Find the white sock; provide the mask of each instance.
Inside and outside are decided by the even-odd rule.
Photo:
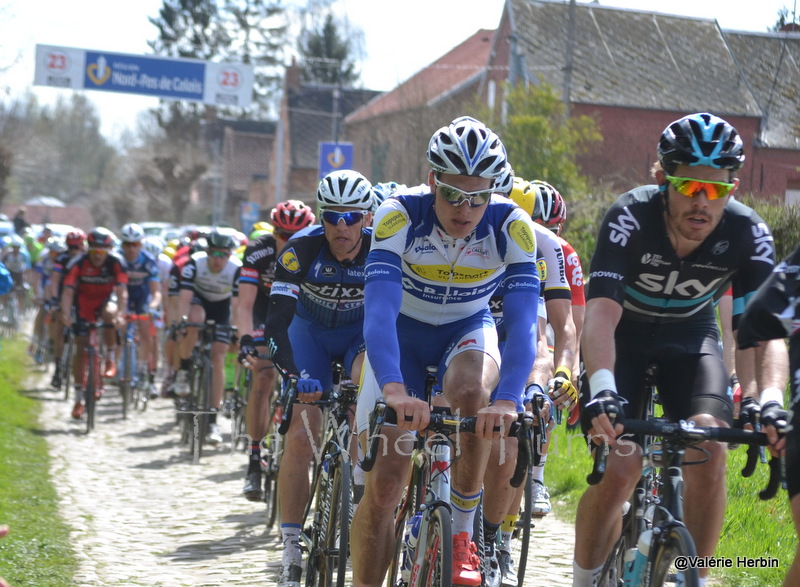
[[[472,537],[474,525],[474,516],[481,499],[482,492],[468,496],[462,495],[451,488],[452,521],[452,531],[454,536],[463,532],[467,532]]]
[[[281,531],[283,539],[283,546],[282,565],[295,564],[299,566],[302,562],[302,555],[299,544],[300,524],[281,524]]]
[[[573,587],[597,587],[597,579],[600,575],[603,567],[602,565],[594,569],[587,570],[578,566],[577,562],[573,560]]]
[[[531,477],[534,481],[538,481],[543,484],[544,484],[543,480],[544,476],[544,464],[543,462],[538,466],[532,467],[531,473]]]

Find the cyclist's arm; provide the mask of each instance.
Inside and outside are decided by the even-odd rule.
[[[270,359],[283,370],[291,374],[299,375],[300,373],[295,363],[288,330],[294,316],[297,302],[296,291],[297,286],[276,281],[273,285],[271,294],[269,298],[269,307],[264,328],[264,334],[270,354]],[[285,289],[290,295],[282,293]]]
[[[252,334],[253,326],[252,312],[258,290],[258,286],[240,280],[239,285],[238,307],[236,313],[236,324],[240,335]]]
[[[161,294],[160,282],[151,280],[147,283],[149,283],[149,287],[151,295],[149,306],[151,310],[157,310],[161,304],[162,299]]]
[[[365,302],[364,335],[369,360],[381,389],[389,383],[404,383],[400,367],[400,351],[396,325],[402,302],[402,275],[399,256],[389,251],[373,249],[369,254],[365,275]]]
[[[127,312],[128,306],[128,292],[126,283],[120,283],[115,286],[117,297],[117,319],[124,319]]]
[[[575,361],[576,347],[576,331],[571,312],[571,299],[552,299],[546,302],[548,320],[553,328],[554,336],[554,368],[564,367],[571,369]]]

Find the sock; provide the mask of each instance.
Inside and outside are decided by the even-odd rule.
[[[487,544],[494,542],[496,542],[498,531],[500,528],[500,524],[492,524],[484,519],[483,522],[484,542]]]
[[[534,481],[538,481],[544,484],[543,477],[544,479],[544,472],[545,456],[541,457],[540,465],[532,467],[531,477]]]
[[[573,587],[597,587],[597,579],[602,571],[603,565],[600,566],[595,569],[589,569],[591,570],[584,569],[578,566],[577,562],[573,560]]]
[[[281,530],[284,548],[282,558],[282,565],[285,566],[291,564],[301,565],[302,561],[302,555],[299,544],[300,524],[281,524]]]
[[[208,415],[208,423],[211,424],[216,424],[217,416],[217,414],[215,410]]]
[[[503,545],[507,548],[510,543],[513,532],[519,518],[519,515],[507,515],[504,520],[501,526],[500,533],[501,531],[501,538]]]
[[[252,442],[250,448],[249,464],[248,469],[248,473],[252,472],[259,471],[261,466],[260,463],[261,458],[260,447],[260,442]]]
[[[191,359],[189,358],[183,359],[183,357],[180,361],[180,365],[179,369],[181,370],[188,371],[191,367]]]
[[[467,532],[469,536],[472,536],[474,524],[474,516],[481,499],[482,492],[473,495],[465,496],[460,494],[451,488],[451,505],[453,506],[452,517],[453,521],[452,530],[454,536],[463,532]]]

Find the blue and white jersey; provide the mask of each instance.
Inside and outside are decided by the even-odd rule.
[[[149,297],[150,291],[149,282],[160,282],[160,278],[158,265],[155,259],[144,251],[140,251],[137,257],[132,261],[128,261],[122,254],[120,257],[123,267],[128,275],[128,291],[130,297]]]
[[[401,281],[403,286],[401,313],[416,320],[434,325],[450,323],[474,315],[487,307],[489,299],[498,287],[535,289],[538,293],[539,279],[535,267],[537,254],[533,223],[525,213],[508,199],[494,195],[481,220],[472,233],[463,239],[455,239],[447,235],[437,222],[433,206],[434,195],[401,195],[390,198],[379,207],[374,220],[375,231],[366,269],[366,280]]]

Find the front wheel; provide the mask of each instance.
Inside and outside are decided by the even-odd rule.
[[[425,514],[427,518],[424,528],[420,530],[421,535],[417,548],[424,548],[416,585],[420,587],[425,586],[443,586],[452,584],[452,532],[450,512],[444,507],[436,507],[431,511]]]
[[[699,583],[699,576],[697,567],[682,569],[676,568],[675,561],[680,557],[696,557],[696,549],[692,537],[686,528],[681,525],[676,525],[667,529],[661,538],[655,539],[653,546],[656,550],[651,553],[652,569],[650,586],[666,586],[697,587]]]

